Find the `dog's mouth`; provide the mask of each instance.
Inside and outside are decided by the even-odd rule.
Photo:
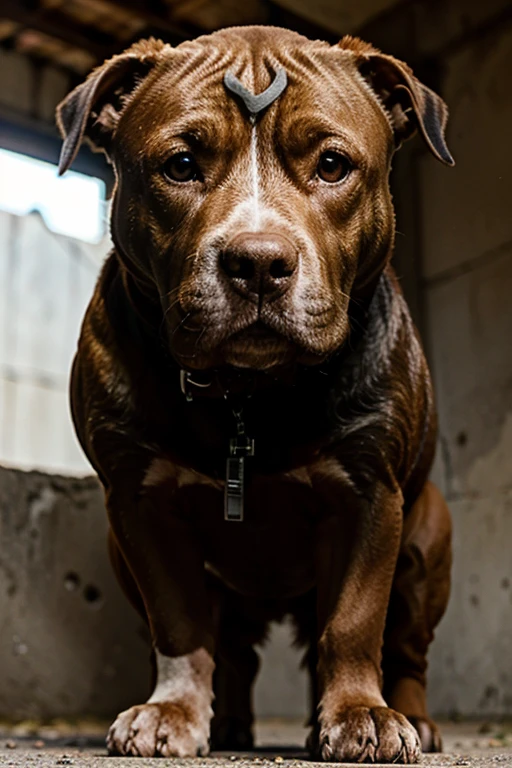
[[[230,340],[235,341],[260,343],[267,342],[271,343],[278,340],[285,341],[283,336],[259,320],[244,329],[243,329],[234,334],[233,335]]]
[[[228,338],[222,345],[221,353],[226,363],[233,366],[244,368],[265,369],[290,362],[296,352],[296,346],[288,339],[259,320],[246,328],[237,332]]]
[[[306,308],[294,307],[291,301],[284,305],[259,307],[248,301],[237,307],[226,306],[221,297],[215,306],[205,303],[199,306],[189,301],[178,318],[176,311],[171,321],[170,313],[165,313],[169,329],[169,343],[172,355],[183,365],[192,369],[203,369],[227,365],[238,368],[261,370],[286,367],[296,364],[310,366],[319,364],[344,341],[348,326],[346,312],[335,312],[332,306],[324,306],[320,312],[317,303],[310,301]]]

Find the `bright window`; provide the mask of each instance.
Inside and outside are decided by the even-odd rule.
[[[106,227],[105,183],[99,179],[69,170],[62,178],[58,176],[57,169],[54,165],[6,150],[0,149],[0,209],[19,215],[25,215],[36,210],[41,214],[47,226],[51,231],[91,243],[97,243],[104,237]]]

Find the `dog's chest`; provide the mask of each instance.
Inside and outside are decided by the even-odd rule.
[[[310,487],[291,475],[271,478],[265,477],[254,478],[245,491],[244,507],[244,518],[242,522],[225,521],[222,494],[216,499],[215,507],[199,512],[197,518],[198,529],[204,538],[207,563],[215,573],[231,587],[246,594],[264,597],[290,597],[307,591],[314,585],[314,536],[317,511],[317,500]]]
[[[230,587],[244,594],[265,598],[285,598],[303,594],[312,588],[315,582],[315,553],[317,545],[316,534],[319,520],[326,514],[326,503],[320,489],[333,484],[333,480],[340,486],[348,481],[340,469],[323,460],[316,469],[304,468],[276,475],[254,475],[248,479],[244,494],[244,520],[239,522],[225,520],[224,506],[224,484],[194,473],[174,468],[174,481],[167,485],[168,494],[163,496],[167,484],[160,484],[159,497],[172,514],[175,510],[189,520],[202,543],[207,567]],[[148,475],[150,480],[156,481],[157,475],[154,467],[153,475]],[[160,482],[164,480],[163,465],[160,469]]]

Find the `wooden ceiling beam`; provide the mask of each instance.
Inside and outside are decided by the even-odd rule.
[[[169,16],[168,7],[163,3],[158,3],[162,10],[158,12],[151,10],[150,3],[137,0],[107,0],[108,4],[114,7],[118,7],[126,12],[127,10],[143,21],[147,28],[151,29],[151,34],[159,35],[163,37],[165,41],[173,44],[177,44],[195,35],[204,34],[206,30],[196,27],[187,25],[187,28],[176,24],[172,22]],[[145,36],[146,32],[141,31],[141,36]]]
[[[99,33],[92,29],[87,30],[71,21],[51,18],[49,13],[41,9],[29,10],[26,5],[18,0],[2,0],[0,7],[0,17],[19,24],[22,28],[34,30],[49,37],[65,43],[71,47],[86,51],[100,61],[110,56],[115,45],[115,40],[96,42],[93,37]]]

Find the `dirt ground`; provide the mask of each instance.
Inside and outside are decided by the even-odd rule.
[[[172,762],[174,768],[314,768],[317,764],[307,760],[301,746],[304,742],[306,731],[299,722],[269,720],[258,723],[256,729],[257,750],[251,754],[243,753],[231,754],[215,753],[209,758],[186,759],[134,758],[128,759],[108,757],[104,745],[105,724],[93,722],[67,723],[58,721],[43,726],[36,723],[21,723],[15,726],[0,726],[0,768],[56,768],[61,765],[76,768],[119,768],[124,760],[129,768],[159,768]],[[498,768],[502,766],[512,766],[512,723],[487,723],[481,722],[441,723],[446,753],[440,755],[424,756],[424,766],[466,766],[470,768]]]

